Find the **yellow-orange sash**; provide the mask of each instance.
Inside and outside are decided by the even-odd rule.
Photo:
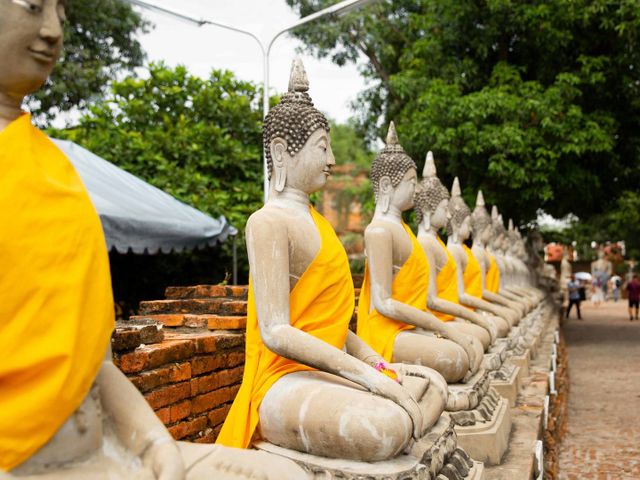
[[[25,461],[47,442],[83,401],[102,363],[114,324],[114,312],[107,250],[99,218],[78,175],[64,154],[41,132],[31,125],[30,116],[24,114],[0,133],[0,296],[0,470],[10,470]]]
[[[490,264],[485,275],[485,288],[491,292],[498,293],[499,289],[500,281],[500,271],[494,256],[487,250],[490,260]]]
[[[329,222],[312,208],[311,213],[321,238],[321,247],[316,257],[297,282],[290,294],[290,324],[338,348],[343,348],[354,309],[354,289],[346,253]],[[293,372],[313,369],[307,366],[275,354],[266,347],[261,339],[254,296],[250,278],[247,319],[245,367],[242,384],[216,442],[231,447],[248,448],[259,422],[259,406],[264,396],[272,385],[283,376]]]
[[[454,303],[459,304],[457,280],[457,266],[454,259],[444,243],[438,235],[436,237],[438,242],[446,252],[447,256],[447,262],[437,274],[436,280],[437,292],[437,296],[442,299]],[[442,321],[450,321],[454,319],[453,315],[448,314],[430,310],[436,317]]]
[[[392,360],[393,349],[396,336],[402,331],[416,328],[413,326],[403,322],[391,319],[380,314],[370,305],[370,282],[368,265],[365,263],[365,275],[359,299],[357,321],[357,334],[379,354],[388,361]],[[392,281],[392,298],[400,302],[425,311],[428,287],[429,273],[429,267],[425,253],[410,228],[403,221],[403,226],[412,243],[412,252]]]
[[[467,257],[467,264],[463,274],[464,288],[465,293],[478,298],[482,298],[482,274],[480,265],[470,248],[463,244],[462,246],[466,253]]]

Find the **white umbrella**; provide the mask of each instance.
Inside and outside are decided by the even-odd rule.
[[[592,280],[592,276],[590,273],[586,272],[576,272],[574,275],[577,280],[586,281],[590,281]]]

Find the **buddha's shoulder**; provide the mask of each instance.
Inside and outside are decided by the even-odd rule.
[[[280,231],[286,230],[289,228],[300,224],[303,214],[292,209],[276,207],[266,205],[261,208],[250,215],[246,225],[247,231],[259,229],[259,230]],[[306,215],[311,219],[309,214]]]

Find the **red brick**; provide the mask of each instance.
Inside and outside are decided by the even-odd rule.
[[[210,426],[214,427],[224,422],[229,412],[231,407],[231,402],[215,409],[211,411],[207,414]]]
[[[223,368],[232,368],[244,363],[244,352],[236,351],[232,351],[232,352],[210,355],[196,357],[191,360],[192,375],[200,375],[200,374]]]
[[[241,298],[246,300],[248,293],[248,286],[230,286],[226,289],[231,292],[231,296],[238,298]]]
[[[195,287],[194,295],[199,298],[216,297],[225,297],[228,295],[226,286],[218,285],[199,285]]]
[[[137,349],[135,351],[121,355],[116,364],[124,373],[136,373],[148,368],[149,362],[149,354],[147,350],[143,349]]]
[[[224,424],[221,424],[219,425],[213,429],[213,435],[216,439],[217,441],[217,436],[218,438],[220,432],[223,425]]]
[[[228,387],[224,387],[214,391],[201,395],[199,395],[192,399],[192,413],[196,414],[210,410],[215,408],[234,399],[241,385],[235,385]]]
[[[184,382],[178,384],[167,386],[151,392],[145,395],[147,401],[153,409],[155,409],[172,404],[189,397],[191,394],[190,382]]]
[[[247,302],[242,300],[229,300],[231,301],[224,302],[220,308],[219,312],[209,312],[212,313],[221,313],[227,315],[247,315]]]
[[[185,321],[184,314],[158,314],[156,315],[145,315],[131,316],[130,319],[133,320],[138,320],[149,319],[157,321],[168,327],[178,327],[184,325]]]
[[[207,424],[207,420],[206,416],[201,416],[194,419],[187,421],[181,422],[168,428],[169,431],[176,440],[179,440],[190,435],[196,434],[202,431],[206,428]]]
[[[187,359],[193,356],[194,352],[194,347],[192,342],[180,340],[175,341],[171,340],[165,340],[163,343],[146,347],[149,352],[148,356],[149,360],[148,364],[148,368],[154,368],[169,363],[176,362]]]
[[[179,364],[169,367],[170,373],[170,382],[178,382],[190,379],[191,377],[191,365],[188,361],[183,363]]]
[[[216,332],[216,346],[218,351],[225,350],[233,349],[237,347],[240,347],[244,349],[245,341],[245,334],[238,332],[228,333]]]
[[[216,437],[217,437],[217,433],[212,429],[207,429],[202,436],[200,436],[192,441],[196,443],[206,443],[208,444],[215,443]]]
[[[194,379],[197,383],[196,394],[205,393],[219,388],[225,386],[241,382],[244,368],[243,365],[229,370],[221,370],[205,376],[198,377]],[[192,395],[194,393],[192,387]]]
[[[207,325],[209,330],[242,330],[246,329],[247,317],[245,316],[226,316],[210,315],[207,319]]]
[[[187,417],[191,414],[191,400],[186,400],[184,401],[170,406],[170,419],[172,423],[174,423]]]
[[[166,425],[170,424],[171,423],[170,418],[170,409],[169,407],[165,407],[155,411],[156,414],[161,421]]]
[[[112,335],[111,341],[112,351],[117,352],[135,349],[142,343],[139,332],[135,330],[120,328],[116,327]]]
[[[195,328],[207,328],[208,324],[207,316],[202,315],[198,315],[184,314],[185,324],[186,327]]]
[[[140,302],[140,306],[139,310],[141,315],[174,314],[182,313],[183,314],[216,314],[220,313],[222,306],[230,301],[224,298],[208,298],[204,299],[190,299],[166,300],[146,301]]]

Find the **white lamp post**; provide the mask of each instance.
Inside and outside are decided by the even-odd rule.
[[[307,16],[279,31],[265,43],[258,37],[249,31],[204,18],[199,19],[178,11],[159,6],[142,0],[124,0],[128,3],[169,15],[194,24],[199,27],[206,25],[212,25],[249,36],[256,41],[263,55],[263,114],[265,118],[269,110],[269,56],[274,42],[283,34],[297,27],[326,16],[332,15],[341,16],[367,4],[373,3],[379,0],[344,0],[324,9]],[[263,150],[264,202],[268,199],[269,184],[266,157]]]

